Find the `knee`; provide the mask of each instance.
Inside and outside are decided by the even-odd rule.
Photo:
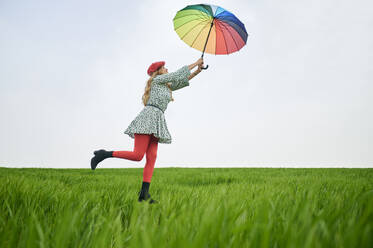
[[[144,155],[144,153],[136,153],[134,157],[134,160],[137,161],[141,161],[143,159]]]

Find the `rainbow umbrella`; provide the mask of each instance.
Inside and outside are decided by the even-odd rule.
[[[199,4],[195,5],[189,5],[177,12],[173,20],[174,25],[174,29],[181,39],[190,46],[202,52],[202,59],[205,52],[211,54],[219,55],[232,53],[241,49],[246,43],[248,35],[244,25],[238,18],[228,11],[218,6],[203,4]],[[207,69],[208,65],[207,66],[202,69]]]

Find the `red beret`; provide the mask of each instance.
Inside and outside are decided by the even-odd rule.
[[[157,71],[159,68],[165,65],[165,62],[163,61],[158,61],[160,62],[155,62],[150,65],[147,71],[148,75],[151,76],[153,72]]]

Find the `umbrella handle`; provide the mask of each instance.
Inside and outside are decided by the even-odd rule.
[[[203,58],[205,51],[206,47],[209,37],[210,33],[214,23],[214,21],[212,21],[211,24],[207,38],[205,43],[201,58]],[[209,67],[208,66],[207,64],[206,67],[201,67],[201,69],[205,70]]]

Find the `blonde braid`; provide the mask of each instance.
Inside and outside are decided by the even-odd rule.
[[[146,105],[148,100],[150,96],[151,83],[154,77],[157,75],[158,71],[156,72],[154,72],[151,77],[147,80],[147,83],[145,87],[145,91],[142,97],[142,99],[144,106]]]

